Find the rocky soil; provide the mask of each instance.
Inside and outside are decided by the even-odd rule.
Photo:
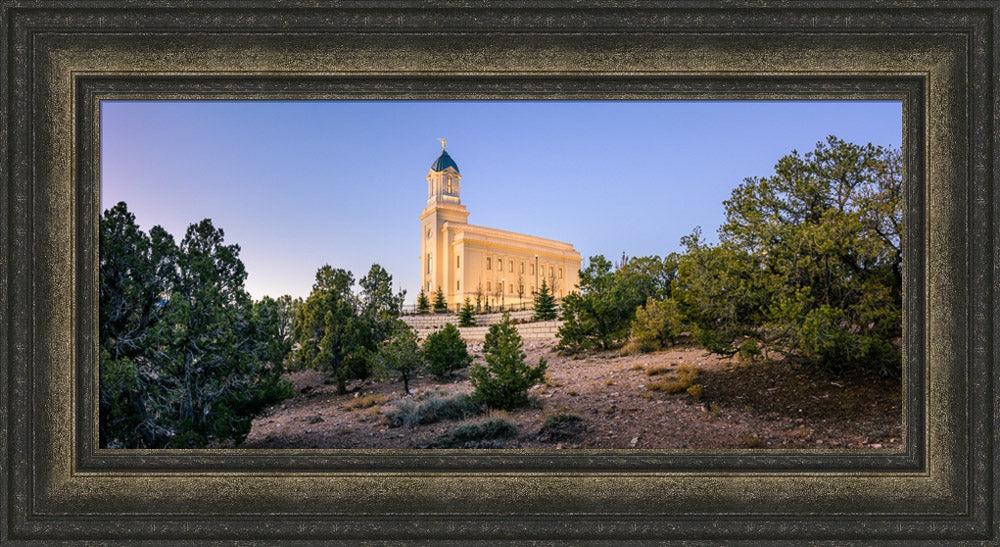
[[[778,362],[745,364],[713,356],[698,348],[682,347],[656,353],[625,356],[614,350],[580,357],[561,356],[553,351],[554,342],[526,342],[527,362],[534,366],[542,356],[548,360],[547,383],[532,388],[530,406],[512,413],[488,413],[517,424],[516,436],[486,444],[492,448],[609,449],[896,449],[901,447],[902,413],[900,380],[858,375],[835,376]],[[386,416],[407,399],[415,402],[473,390],[465,375],[445,384],[426,376],[410,382],[411,394],[404,394],[401,382],[355,382],[343,396],[314,371],[290,373],[299,395],[265,411],[254,422],[243,448],[424,448],[461,425],[462,421],[444,421],[413,427],[393,427]],[[700,399],[684,391],[673,394],[648,389],[649,384],[674,378],[682,362],[698,366],[696,384],[702,386]],[[481,344],[472,344],[475,360],[482,363]],[[557,416],[564,417],[559,428],[543,427]],[[466,422],[483,421],[483,415]]]

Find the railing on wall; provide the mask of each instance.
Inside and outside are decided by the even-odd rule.
[[[477,306],[473,300],[472,304],[476,314],[494,313],[506,311],[514,311],[533,310],[535,305],[534,300],[526,298],[519,301],[516,296],[509,300],[505,299],[500,299],[496,302],[491,298],[488,303],[484,300]],[[417,315],[421,313],[417,309],[417,304],[405,305],[401,307],[401,315]],[[449,306],[447,310],[440,313],[459,313],[464,304],[463,302],[455,305]],[[435,314],[432,304],[425,313],[429,315]],[[561,308],[561,299],[557,299],[556,302],[557,309]]]

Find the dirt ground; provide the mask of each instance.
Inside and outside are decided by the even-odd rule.
[[[895,449],[901,447],[902,412],[900,380],[854,375],[835,377],[781,363],[742,364],[710,355],[699,348],[681,347],[656,353],[622,356],[616,350],[574,358],[552,352],[554,342],[525,342],[528,363],[534,366],[543,355],[548,361],[547,383],[530,389],[530,406],[510,413],[490,413],[487,417],[503,417],[517,425],[517,435],[490,446],[503,448],[700,449],[763,448],[778,449]],[[289,374],[299,395],[269,409],[256,419],[242,448],[423,448],[464,422],[445,421],[413,427],[391,427],[385,415],[406,398],[417,401],[433,396],[472,391],[466,373],[453,382],[440,383],[429,376],[410,381],[411,395],[403,394],[402,382],[355,382],[349,386],[349,394],[341,395],[316,372],[306,371]],[[647,389],[650,383],[673,378],[680,363],[696,364],[700,373],[694,383],[703,386],[700,399],[684,391],[674,394]],[[549,417],[568,414],[579,417],[555,432],[542,427]],[[482,362],[481,344],[469,346],[477,362]],[[649,375],[657,366],[666,369],[665,374]],[[482,421],[482,416],[467,421]]]

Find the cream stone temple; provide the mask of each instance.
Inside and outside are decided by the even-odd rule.
[[[445,142],[442,138],[442,152],[427,173],[428,201],[421,215],[421,269],[422,289],[431,301],[438,288],[442,288],[450,309],[455,310],[468,297],[473,304],[515,306],[532,300],[543,279],[557,299],[577,289],[582,258],[571,244],[503,230],[472,225],[467,222],[469,214],[460,200],[461,175],[457,165],[445,149]]]

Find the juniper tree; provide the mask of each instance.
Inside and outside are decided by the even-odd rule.
[[[402,380],[404,393],[409,394],[409,381],[416,375],[426,369],[426,362],[420,350],[415,331],[401,321],[396,320],[393,324],[393,330],[390,336],[379,344],[376,356],[373,361],[376,373],[380,378],[393,378],[397,377]]]
[[[856,145],[831,136],[803,156],[795,151],[779,160],[771,177],[745,179],[725,203],[726,222],[719,230],[719,245],[704,245],[696,233],[686,239],[687,252],[681,262],[676,295],[683,311],[694,324],[698,339],[715,352],[739,353],[744,345],[790,353],[795,358],[830,368],[860,367],[898,374],[901,362],[899,348],[892,342],[902,335],[902,267],[900,237],[902,226],[902,169],[899,151],[872,145]]]
[[[371,324],[360,316],[358,299],[350,292],[354,282],[351,272],[325,265],[318,270],[312,292],[297,311],[293,327],[295,341],[298,345],[296,359],[304,365],[329,375],[336,383],[339,393],[346,393],[346,382],[352,378],[363,377],[367,371],[367,363],[373,349]]]
[[[447,378],[457,371],[468,367],[472,360],[468,353],[466,343],[462,338],[457,328],[448,322],[441,330],[429,334],[423,345],[423,353],[428,365],[428,371],[440,379]]]

